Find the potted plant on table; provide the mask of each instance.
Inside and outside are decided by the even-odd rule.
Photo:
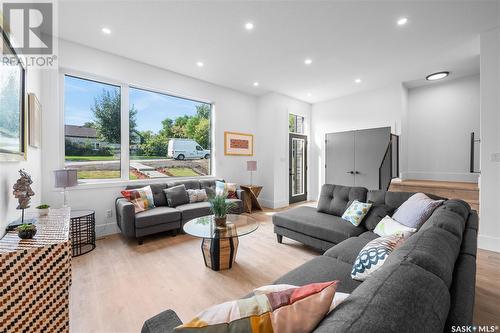
[[[235,208],[235,204],[227,200],[227,196],[223,195],[217,195],[210,199],[209,198],[210,205],[210,209],[214,216],[215,226],[225,228],[226,226],[226,219],[228,214]]]
[[[34,237],[37,231],[36,226],[33,224],[22,224],[17,227],[18,235],[21,239],[30,239]]]
[[[38,206],[35,208],[39,211],[38,212],[39,217],[43,217],[48,215],[49,210],[50,206],[46,204],[43,204]]]

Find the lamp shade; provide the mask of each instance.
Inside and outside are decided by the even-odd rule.
[[[256,171],[257,169],[257,161],[247,161],[247,171]]]
[[[58,188],[63,188],[76,186],[78,183],[77,174],[77,170],[75,169],[63,169],[59,170],[55,170],[54,172],[55,178],[55,187]]]

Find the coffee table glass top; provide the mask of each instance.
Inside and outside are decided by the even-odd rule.
[[[245,235],[254,231],[258,228],[259,224],[254,218],[245,215],[227,214],[227,228],[220,228],[215,225],[214,216],[212,215],[196,218],[186,223],[183,228],[186,233],[196,237],[214,239],[237,237],[240,236]]]

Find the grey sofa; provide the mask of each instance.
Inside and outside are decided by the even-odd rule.
[[[203,202],[191,203],[173,207],[168,206],[164,190],[168,188],[182,184],[188,189],[205,189],[208,195],[213,195],[215,192],[215,178],[197,180],[189,180],[155,184],[149,184],[152,190],[155,208],[143,212],[135,213],[133,204],[122,197],[118,197],[115,202],[117,223],[122,234],[127,237],[136,238],[141,245],[145,236],[167,231],[172,231],[174,235],[181,230],[184,223],[192,219],[202,216],[210,214],[210,206],[208,202]],[[236,207],[232,213],[239,214],[243,212],[243,201],[245,193],[243,190],[237,190],[237,199],[227,199],[234,202]],[[147,186],[144,184],[129,186],[125,189],[132,189]]]
[[[363,282],[353,280],[350,275],[353,264],[359,252],[369,241],[378,237],[373,231],[375,223],[361,226],[357,231],[336,231],[336,237],[351,235],[330,247],[324,254],[314,258],[276,280],[275,284],[305,285],[310,283],[337,280],[341,281],[337,291],[350,293],[349,297],[321,321],[313,332],[449,332],[452,326],[471,325],[474,304],[478,217],[468,204],[460,200],[448,200],[434,212],[417,233],[408,238],[403,245],[392,252],[382,267],[371,275]],[[363,191],[367,200],[374,202],[373,212],[382,216],[378,207],[387,210],[396,209],[413,193],[376,191]],[[171,332],[181,322],[172,310],[168,310],[146,321],[142,333]],[[330,197],[329,208],[334,209],[340,200],[331,194],[341,193],[344,201],[359,191],[348,188],[335,190],[335,186],[329,185],[323,188],[322,197],[326,194]],[[306,241],[320,240],[318,247],[335,243],[338,239],[321,235],[307,236],[299,231]],[[313,215],[309,216],[301,209],[293,209],[307,219],[303,222],[310,225],[312,219],[320,219],[322,224],[325,216],[317,217],[314,208],[308,211]],[[332,231],[338,226],[336,217],[332,215]],[[315,230],[311,226],[302,230]],[[328,226],[320,224],[325,231]],[[283,225],[277,231],[285,229]],[[298,214],[293,218],[298,221]]]

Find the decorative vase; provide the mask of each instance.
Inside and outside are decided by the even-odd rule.
[[[35,235],[37,232],[37,230],[35,229],[30,229],[26,230],[19,230],[18,232],[18,236],[22,239],[32,239]]]
[[[226,216],[222,217],[214,217],[215,224],[217,227],[224,228],[226,227]]]
[[[49,208],[44,208],[46,209],[37,209],[38,211],[38,215],[39,217],[43,217],[47,216],[49,212]]]

